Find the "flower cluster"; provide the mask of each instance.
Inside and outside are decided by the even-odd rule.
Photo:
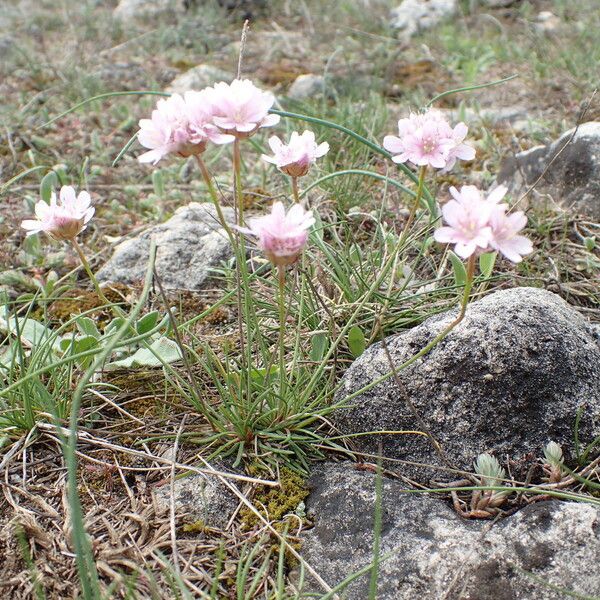
[[[461,122],[452,128],[441,112],[432,109],[422,114],[411,113],[409,117],[398,121],[399,136],[388,135],[384,138],[383,147],[393,154],[392,160],[397,163],[411,162],[414,166],[428,166],[445,171],[452,169],[458,159],[465,160],[472,160],[475,156],[475,149],[464,141],[468,131],[467,126]]]
[[[205,149],[208,141],[218,144],[230,143],[236,139],[250,136],[260,128],[276,125],[281,117],[268,113],[276,98],[271,93],[260,90],[250,80],[236,80],[229,84],[222,82],[202,90],[186,92],[183,97],[176,93],[168,98],[159,100],[150,119],[140,119],[139,126],[138,141],[150,150],[137,158],[141,162],[150,162],[155,164],[162,158],[171,153],[187,156],[202,153]]]
[[[261,156],[265,161],[274,164],[283,172],[292,177],[300,177],[307,174],[311,165],[316,162],[316,159],[325,155],[329,149],[329,144],[325,142],[317,145],[315,139],[315,135],[312,131],[305,130],[301,135],[294,131],[291,135],[289,143],[286,145],[278,136],[272,136],[269,140],[269,145],[274,154],[272,157],[265,155]]]
[[[22,220],[21,226],[27,230],[27,236],[42,232],[46,232],[52,237],[58,240],[71,241],[82,231],[86,228],[86,225],[92,217],[95,209],[90,206],[91,200],[88,191],[81,191],[77,197],[73,186],[63,186],[60,191],[58,202],[56,196],[53,192],[49,204],[42,200],[35,204],[35,219]]]
[[[533,248],[531,241],[518,233],[525,227],[527,220],[523,211],[508,213],[508,205],[501,202],[508,190],[502,186],[497,187],[484,199],[479,189],[474,186],[463,186],[460,191],[453,187],[449,188],[453,198],[442,207],[443,218],[447,225],[436,230],[434,236],[437,242],[455,244],[455,251],[461,258],[467,258],[476,253],[494,250],[501,252],[506,258],[516,263],[521,262],[522,256],[530,253]]]
[[[249,137],[261,128],[276,125],[280,116],[269,113],[275,101],[272,93],[260,90],[249,80],[236,79],[230,84],[221,82],[200,91],[190,91],[159,100],[150,118],[140,120],[139,142],[150,150],[139,156],[140,162],[156,163],[169,153],[187,156],[203,153],[208,142],[224,144]],[[519,233],[527,223],[523,211],[509,213],[507,204],[501,202],[507,189],[499,186],[485,199],[476,187],[467,185],[459,189],[449,188],[453,197],[442,209],[445,225],[434,232],[437,242],[454,244],[456,253],[465,259],[482,252],[497,250],[516,264],[532,250],[532,243]],[[475,155],[474,147],[464,142],[469,128],[462,122],[452,127],[441,112],[433,109],[398,120],[399,136],[386,136],[383,143],[396,163],[409,162],[424,169],[429,166],[446,171],[452,168],[457,160],[472,160]],[[297,259],[308,238],[308,230],[315,222],[313,215],[299,204],[294,204],[287,213],[282,202],[276,202],[269,215],[251,219],[247,228],[238,226],[239,232],[257,237],[257,245],[273,263],[279,266],[289,265]],[[49,204],[43,201],[36,203],[35,218],[21,222],[29,235],[43,231],[60,240],[73,241],[93,215],[89,194],[83,191],[76,197],[73,187],[65,186],[60,190],[60,201],[53,193]],[[299,197],[296,179],[307,174],[311,166],[330,149],[327,142],[317,144],[313,131],[293,132],[287,144],[275,135],[268,140],[273,156],[262,155],[264,160],[275,165],[284,173],[292,177],[296,201]],[[203,173],[210,186],[210,176],[204,168]],[[414,205],[418,205],[420,188]]]

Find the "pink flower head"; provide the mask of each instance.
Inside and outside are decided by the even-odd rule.
[[[249,137],[261,127],[273,126],[278,123],[280,119],[279,115],[268,114],[276,99],[272,93],[263,91],[258,88],[249,80],[236,79],[230,84],[223,82],[217,83],[213,88],[207,88],[213,111],[213,123],[225,133],[231,134],[239,138]]]
[[[442,243],[455,243],[455,253],[465,259],[477,251],[484,251],[489,245],[492,233],[489,221],[492,211],[501,197],[497,198],[492,196],[487,201],[482,199],[480,191],[474,186],[463,186],[460,191],[451,186],[450,191],[454,199],[446,203],[442,209],[443,217],[448,226],[437,229],[434,234],[435,240]]]
[[[409,117],[398,121],[399,137],[389,135],[384,138],[383,147],[393,154],[392,160],[397,163],[411,162],[414,166],[430,166],[437,169],[449,170],[455,163],[457,159],[470,160],[475,157],[475,150],[469,145],[464,142],[468,129],[464,123],[459,123],[453,130],[441,112],[432,109],[422,114],[411,113]]]
[[[522,262],[522,256],[531,253],[533,249],[533,244],[529,239],[522,235],[517,234],[526,226],[527,218],[522,210],[509,214],[505,214],[508,207],[506,204],[500,204],[493,208],[490,218],[491,234],[490,246],[494,249],[502,253],[506,258],[515,263]]]
[[[214,116],[210,94],[206,89],[201,91],[189,91],[184,94],[184,99],[187,113],[189,138],[191,143],[203,145],[208,141],[218,144],[224,144],[232,142],[236,139],[234,136],[222,133],[212,122]]]
[[[443,219],[449,225],[435,230],[434,237],[438,242],[455,244],[455,252],[464,259],[475,253],[493,249],[499,251],[507,258],[516,263],[522,261],[522,256],[534,250],[531,241],[517,233],[525,227],[527,220],[523,212],[519,211],[511,214],[506,214],[509,205],[501,202],[507,191],[507,187],[499,186],[488,195],[487,199],[483,199],[479,190],[474,186],[462,186],[460,193],[452,186],[450,191],[454,199],[445,204],[442,209]]]
[[[143,163],[151,162],[155,164],[169,153],[178,153],[186,156],[194,153],[194,145],[191,141],[190,137],[189,122],[186,104],[182,96],[178,94],[174,94],[168,98],[158,100],[156,108],[152,113],[151,119],[140,119],[139,124],[140,130],[138,134],[138,139],[142,146],[151,150],[139,156],[138,160]],[[200,151],[204,150],[203,146]]]
[[[325,155],[329,149],[329,144],[326,142],[316,145],[315,136],[313,132],[306,130],[300,135],[294,131],[291,135],[289,144],[285,145],[277,136],[272,136],[269,140],[269,144],[274,154],[272,157],[264,155],[262,157],[265,161],[274,164],[283,172],[292,177],[298,177],[306,175],[311,165],[319,158]]]
[[[60,198],[58,202],[55,193],[51,194],[50,205],[41,200],[35,204],[35,219],[22,220],[21,226],[27,230],[27,236],[42,232],[46,232],[54,238],[60,240],[73,240],[79,233],[85,229],[87,224],[92,217],[95,209],[90,206],[91,200],[88,191],[81,191],[77,197],[74,188],[70,186],[63,186],[60,191]]]
[[[270,214],[261,217],[250,219],[248,228],[235,227],[241,232],[258,238],[257,245],[274,265],[282,266],[292,264],[298,257],[308,240],[308,229],[316,222],[311,211],[307,211],[299,204],[294,204],[287,213],[282,202],[275,202]]]

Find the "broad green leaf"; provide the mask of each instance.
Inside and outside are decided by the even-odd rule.
[[[53,170],[57,176],[58,181],[61,186],[69,184],[69,180],[67,174],[68,167],[66,164],[60,163],[53,166]],[[88,158],[86,156],[86,162],[88,162]]]
[[[0,317],[0,331],[7,333],[17,334],[24,340],[33,346],[37,345],[52,334],[51,330],[47,328],[41,323],[31,318],[26,318],[18,317],[15,322],[15,317],[11,316],[7,321],[4,317]]]
[[[457,255],[452,252],[449,252],[449,256],[454,272],[455,284],[459,287],[464,286],[466,281],[467,276],[466,269],[463,262]]]
[[[323,333],[318,333],[312,336],[311,343],[311,349],[309,355],[310,360],[317,363],[321,362],[328,348],[329,344],[329,340],[327,334]]]
[[[91,335],[87,335],[75,338],[64,338],[59,342],[59,346],[64,354],[78,354],[99,347],[99,340],[95,337]],[[77,360],[78,364],[83,368],[87,368],[91,364],[94,359],[94,355],[89,355],[91,356],[82,357]]]
[[[141,318],[137,322],[135,327],[138,334],[144,334],[153,329],[156,325],[158,321],[159,313],[158,311],[152,311]]]
[[[57,175],[54,171],[50,171],[43,177],[40,183],[40,198],[49,204],[51,196],[55,188],[59,186],[59,180]]]
[[[480,270],[482,274],[486,279],[490,277],[493,271],[497,255],[495,251],[482,254],[479,258],[479,264]]]
[[[106,327],[105,330],[105,334],[112,333],[110,332],[116,331],[122,327],[125,323],[125,319],[121,317],[117,317],[111,321]]]
[[[348,334],[348,345],[350,350],[354,357],[360,356],[364,351],[366,347],[366,342],[364,334],[361,329],[357,326],[353,326],[350,330]]]
[[[32,235],[25,237],[22,246],[23,251],[30,256],[35,257],[39,257],[42,253],[42,246],[40,240],[41,236],[37,235]]]
[[[259,382],[264,383],[267,377],[267,368],[255,369],[251,369],[250,374],[252,380]],[[271,364],[268,374],[269,376],[273,376],[277,374],[279,370],[277,366]]]
[[[162,364],[175,362],[182,358],[182,354],[180,349],[176,342],[165,337],[161,337],[153,342],[149,348],[141,348],[132,355],[123,359],[110,363],[109,367],[125,367],[125,368],[142,366],[153,367],[161,366]]]
[[[76,323],[77,327],[82,334],[87,336],[91,336],[98,339],[102,336],[96,326],[95,322],[89,317],[79,317]]]

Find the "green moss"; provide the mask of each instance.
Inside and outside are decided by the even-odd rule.
[[[203,520],[198,520],[194,522],[188,523],[183,525],[183,531],[186,533],[204,533],[207,529],[206,525]]]
[[[71,319],[72,316],[98,309],[97,323],[100,328],[112,320],[112,314],[109,309],[103,308],[104,303],[94,291],[76,288],[68,291],[59,298],[50,304],[47,311],[49,318],[60,323],[64,323]],[[110,302],[121,303],[129,292],[129,288],[121,285],[112,285],[106,287],[103,291],[106,297]],[[96,315],[95,311],[92,316]]]
[[[252,499],[254,505],[273,526],[278,531],[283,532],[286,525],[284,517],[289,514],[295,512],[300,504],[305,500],[309,493],[305,480],[298,474],[287,468],[282,468],[280,474],[280,487],[275,488],[263,486],[257,488]],[[256,514],[245,506],[240,512],[240,519],[244,529],[251,529],[260,524],[260,520]]]

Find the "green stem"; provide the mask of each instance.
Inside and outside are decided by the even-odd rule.
[[[209,194],[214,205],[221,225],[226,232],[233,248],[235,246],[234,237],[230,227],[227,223],[221,207],[216,189],[213,183],[212,178],[200,154],[194,156],[199,167],[204,181],[207,187]]]
[[[420,167],[416,193],[414,199],[409,215],[398,243],[399,250],[402,249],[408,236],[422,197],[427,166],[425,165]],[[391,273],[390,281],[388,289],[388,297],[382,305],[375,323],[371,334],[369,338],[369,344],[373,342],[382,328],[383,320],[389,305],[390,297],[395,284],[396,270],[397,272],[396,262],[394,262]]]
[[[416,195],[402,234],[399,243],[402,246],[406,239],[417,212],[422,197],[424,186],[424,182],[427,169],[427,165],[425,165],[420,167],[419,172]]]
[[[279,310],[279,338],[278,342],[279,348],[279,360],[280,382],[280,390],[282,401],[284,398],[284,394],[287,383],[286,378],[285,349],[285,333],[286,319],[285,296],[285,281],[286,275],[285,270],[285,266],[281,265],[277,265],[279,290],[278,298]]]
[[[238,323],[238,330],[240,338],[240,348],[242,360],[242,370],[246,375],[246,383],[248,399],[252,388],[251,376],[252,354],[252,333],[250,325],[253,321],[250,316],[251,302],[246,261],[246,252],[244,236],[239,236],[239,242],[236,246],[236,282],[238,289],[237,301]],[[233,165],[236,225],[241,226],[244,222],[244,212],[241,173],[241,160],[240,139],[236,137],[233,143]],[[244,341],[243,318],[246,322],[247,340]],[[244,394],[243,387],[240,391],[243,398]],[[243,382],[243,372],[239,381]]]
[[[291,177],[292,181],[292,188],[293,192],[294,202],[298,204],[300,203],[300,199],[298,185],[298,178],[296,177]]]
[[[88,276],[91,281],[98,296],[101,301],[107,305],[111,305],[112,304],[106,297],[101,289],[97,280],[91,269],[89,264],[84,254],[82,249],[76,240],[76,238],[72,238],[71,242],[78,255],[81,262]]]
[[[241,226],[244,222],[244,213],[243,198],[241,178],[241,160],[240,141],[237,136],[233,144],[233,160],[234,182],[234,190],[236,201],[237,212],[236,213],[237,224]]]

